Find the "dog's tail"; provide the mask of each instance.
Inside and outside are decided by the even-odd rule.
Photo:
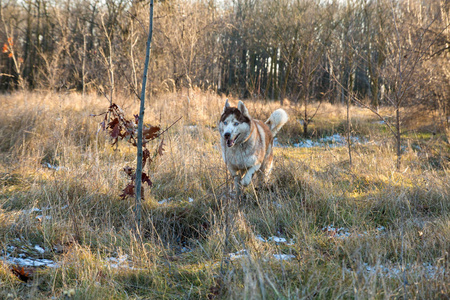
[[[274,137],[275,137],[278,132],[282,127],[288,120],[288,116],[286,112],[282,109],[281,108],[274,111],[266,122],[265,122],[269,127]]]

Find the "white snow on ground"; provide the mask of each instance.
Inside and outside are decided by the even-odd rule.
[[[280,244],[280,243],[288,245],[288,246],[293,245],[294,245],[295,241],[294,243],[293,239],[291,239],[290,238],[289,243],[286,238],[274,236],[272,236],[266,239],[260,235],[256,235],[255,237],[262,242],[268,242],[272,241],[276,243],[276,244]]]
[[[300,142],[293,145],[295,147],[303,148],[322,147],[327,146],[332,148],[346,146],[347,144],[347,138],[342,136],[339,134],[334,134],[334,135],[321,138],[316,141],[313,141],[309,139]],[[352,143],[361,143],[365,142],[360,138],[356,136],[352,136],[351,139]]]
[[[294,255],[286,254],[273,254],[273,257],[277,260],[289,260],[295,258],[295,256]]]
[[[194,131],[198,129],[198,126],[196,125],[185,125],[184,128],[189,131]]]
[[[284,238],[279,237],[275,236],[271,236],[273,237],[269,237],[268,240],[269,241],[273,241],[277,243],[285,243],[288,241]]]
[[[35,244],[34,249],[40,253],[40,254],[44,254],[45,252],[45,250],[41,247],[38,245],[36,245]]]
[[[158,204],[162,205],[174,200],[174,198],[173,197],[169,197],[169,198],[158,201]],[[190,197],[189,196],[187,200],[189,203],[193,203],[194,201],[194,199]]]
[[[47,215],[46,216],[42,215],[39,215],[35,217],[36,219],[42,222],[44,219],[48,220],[52,219],[52,217]]]
[[[59,265],[52,260],[48,259],[42,259],[34,258],[28,257],[30,258],[24,258],[12,257],[6,256],[8,257],[3,257],[3,260],[8,264],[19,265],[17,266],[24,267],[49,267],[53,268],[58,266]]]
[[[33,246],[29,243],[20,248],[10,245],[6,246],[5,250],[0,251],[0,260],[4,261],[7,264],[17,265],[21,267],[57,267],[58,265],[53,260],[40,258],[30,257],[30,250],[32,254],[37,256],[42,255],[47,251],[45,249],[37,244]],[[11,254],[15,252],[18,253],[14,255],[14,258]],[[20,243],[20,238],[16,240]]]
[[[378,274],[387,278],[402,278],[404,274],[409,277],[410,276],[415,276],[419,277],[424,276],[430,279],[445,275],[446,271],[444,267],[440,267],[432,265],[428,263],[418,264],[410,265],[412,264],[406,264],[404,267],[399,264],[380,265],[372,266],[366,263],[365,263],[360,266],[362,267],[356,271],[359,272],[363,272],[363,274],[372,275]],[[345,269],[346,272],[354,272],[349,269]]]
[[[192,249],[190,249],[186,247],[182,247],[181,252],[181,253],[185,253],[192,252]]]
[[[248,255],[247,250],[243,249],[244,250],[240,250],[235,253],[229,253],[229,256],[231,260],[234,260],[239,259],[245,257],[249,256]]]
[[[110,257],[106,258],[106,261],[110,263],[109,266],[112,268],[127,267],[128,263],[128,257],[127,253],[116,258],[114,257]]]
[[[7,253],[0,258],[2,260],[7,264],[16,265],[20,267],[47,267],[54,268],[59,266],[59,264],[52,260],[39,258],[30,257],[26,254],[20,252],[17,256],[19,257],[12,257],[9,252],[13,252],[17,248],[13,246],[7,246]],[[116,269],[121,268],[125,268],[133,270],[139,270],[129,265],[132,264],[127,254],[116,257],[110,257],[106,258],[106,266]],[[44,254],[46,250],[38,245],[36,245],[32,248],[40,254]]]
[[[111,268],[116,269],[120,269],[139,270],[144,270],[144,269],[133,267],[133,263],[127,254],[124,254],[117,257],[110,257],[106,258],[107,264],[106,266],[108,266]]]
[[[70,170],[66,167],[60,166],[56,166],[51,164],[47,162],[45,163],[43,163],[42,166],[44,167],[58,171],[63,170]]]
[[[20,211],[24,214],[29,215],[33,213],[49,211],[53,208],[48,206],[40,209],[41,208],[34,207],[30,209]],[[41,215],[36,215],[35,218],[40,221],[47,220],[51,220],[53,216],[49,215],[39,214]],[[64,209],[68,208],[68,205],[65,205],[60,208],[60,209]]]
[[[278,142],[278,139],[279,138],[275,137],[273,143],[274,147],[286,147],[282,145]]]
[[[338,147],[342,147],[347,145],[347,137],[343,136],[339,134],[333,134],[335,135],[323,137],[316,140],[307,139],[294,144],[293,143],[293,147],[300,148],[327,147],[333,148]],[[366,139],[356,136],[352,136],[351,139],[352,143],[358,144],[367,143]],[[288,147],[290,146],[283,145],[278,142],[277,137],[274,140],[274,147]]]
[[[23,210],[21,211],[25,214],[30,214],[34,212],[42,212],[42,210],[38,208],[34,208],[36,207],[30,209],[28,210]]]
[[[266,238],[265,240],[261,235],[256,235],[256,238],[261,241],[264,242],[266,242]]]
[[[333,224],[327,226],[322,228],[322,231],[326,233],[330,238],[338,238],[342,239],[357,236],[355,237],[360,237],[370,234],[366,231],[361,232],[363,233],[350,233],[349,229],[343,227],[337,228],[335,228]],[[376,228],[377,234],[384,231],[385,230],[385,226],[380,226]]]
[[[230,260],[235,260],[247,257],[249,256],[248,251],[244,249],[239,251],[238,251],[235,253],[229,253],[229,256]],[[294,255],[286,254],[273,254],[272,257],[276,260],[289,260],[295,258],[295,256]]]

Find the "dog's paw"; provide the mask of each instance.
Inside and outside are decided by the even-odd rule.
[[[248,186],[250,183],[252,179],[252,177],[247,175],[244,176],[241,181],[241,185],[244,186]]]

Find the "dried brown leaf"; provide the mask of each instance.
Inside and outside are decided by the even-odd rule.
[[[26,282],[32,280],[32,270],[25,270],[24,267],[14,266],[12,266],[11,270],[14,275],[18,277],[21,281]]]
[[[135,187],[134,182],[130,182],[122,191],[122,194],[119,196],[123,199],[125,199],[127,197],[134,197],[135,193]]]
[[[114,118],[108,125],[108,128],[110,128],[110,134],[111,138],[116,139],[117,139],[120,133],[120,126],[118,118]]]
[[[143,152],[143,159],[142,168],[143,166],[143,169],[146,164],[146,163],[148,159],[150,164],[151,162],[150,155],[150,151],[148,149],[144,149]]]
[[[153,138],[157,137],[157,133],[159,132],[160,128],[161,127],[149,125],[151,127],[147,127],[143,129],[143,135],[144,139],[149,140],[153,139]]]
[[[152,185],[152,183],[150,179],[147,174],[143,172],[142,175],[141,179],[143,183],[144,182],[147,183],[149,186],[150,188]]]
[[[164,154],[162,153],[166,150],[162,147],[164,147],[164,138],[162,138],[159,146],[158,147],[158,154],[161,156]]]

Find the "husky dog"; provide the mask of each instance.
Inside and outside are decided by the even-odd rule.
[[[278,109],[272,113],[268,120],[264,123],[251,117],[246,107],[242,101],[239,101],[238,107],[231,107],[227,98],[219,124],[219,129],[221,140],[222,155],[227,167],[234,179],[235,189],[238,196],[240,196],[240,186],[246,186],[250,184],[254,174],[257,173],[258,180],[259,184],[266,182],[272,169],[273,157],[273,141],[274,137],[281,128],[288,120],[288,114],[282,109]]]

